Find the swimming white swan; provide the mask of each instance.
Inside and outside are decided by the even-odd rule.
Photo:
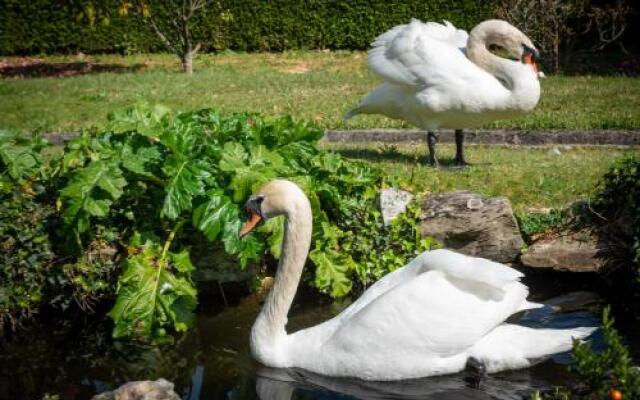
[[[461,165],[465,164],[462,147],[464,138],[463,129],[479,126],[497,119],[510,117],[531,111],[537,105],[540,95],[540,88],[536,63],[539,53],[529,38],[516,28],[503,20],[487,20],[478,25],[468,34],[445,21],[445,25],[433,22],[424,23],[414,18],[409,24],[397,26],[379,36],[372,44],[368,59],[369,67],[385,81],[361,101],[360,105],[345,115],[345,121],[358,114],[382,114],[390,118],[403,119],[420,128],[428,131],[428,140],[431,164],[437,165],[435,154],[436,135],[433,130],[447,128],[456,130],[456,162]],[[489,51],[489,46],[499,46],[508,52],[515,60],[499,57]]]
[[[572,348],[572,338],[583,338],[592,332],[594,328],[580,328],[563,330],[535,329],[504,323],[506,318],[518,311],[539,306],[526,300],[528,288],[518,281],[523,275],[514,269],[485,259],[469,257],[447,250],[436,250],[423,253],[404,267],[385,276],[367,290],[362,296],[339,315],[319,325],[288,335],[285,329],[288,311],[294,297],[309,250],[312,233],[312,218],[309,200],[296,184],[284,180],[276,180],[267,184],[247,201],[246,207],[250,216],[240,235],[245,236],[264,219],[285,214],[285,230],[281,256],[273,287],[251,331],[250,345],[253,356],[264,365],[278,368],[299,367],[322,375],[355,377],[367,380],[398,380],[458,372],[463,369],[470,357],[482,363],[488,372],[527,367],[536,359]]]

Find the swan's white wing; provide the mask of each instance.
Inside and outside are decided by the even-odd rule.
[[[509,284],[522,278],[524,274],[506,265],[482,258],[468,256],[449,250],[441,249],[423,253],[411,262],[421,265],[422,271],[434,270],[443,272],[447,276],[462,280],[483,284],[491,290],[496,291],[496,295],[501,295]]]
[[[469,348],[513,313],[517,311],[528,294],[528,289],[518,281],[522,274],[506,266],[483,259],[470,257],[446,250],[438,250],[424,253],[405,267],[420,273],[413,278],[396,285],[362,307],[348,318],[341,320],[333,335],[325,343],[337,353],[345,352],[356,354],[377,351],[390,357],[397,352],[406,352],[430,356],[447,357],[455,355]]]
[[[462,75],[470,73],[484,72],[468,60],[463,52],[465,48],[468,36],[465,31],[456,29],[453,25],[446,21],[444,25],[433,22],[423,23],[414,19],[409,24],[397,26],[379,36],[372,44],[372,48],[369,52],[369,65],[371,69],[387,81],[397,84],[414,86],[428,84],[433,81],[433,75],[446,71],[451,71],[451,68],[459,69]]]

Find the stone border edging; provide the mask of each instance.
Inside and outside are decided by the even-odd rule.
[[[517,130],[470,130],[465,132],[465,143],[476,144],[509,145],[602,145],[625,146],[640,146],[640,130],[551,130],[539,131]],[[392,143],[426,142],[426,131],[394,129],[372,129],[370,130],[326,130],[322,140],[329,143],[385,142]],[[439,131],[439,143],[454,143],[454,131],[450,130]]]
[[[518,130],[470,130],[465,132],[465,143],[472,144],[511,145],[571,145],[640,146],[640,130],[550,130],[540,131]],[[426,131],[395,129],[372,129],[368,130],[326,130],[322,141],[329,143],[348,143],[371,142],[399,143],[426,142]],[[69,132],[49,132],[44,134],[45,139],[55,145],[61,145],[65,142],[80,135],[76,130]],[[454,132],[450,130],[439,131],[439,143],[454,143]]]

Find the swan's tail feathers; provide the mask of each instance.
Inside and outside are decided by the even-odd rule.
[[[343,123],[345,123],[345,125],[348,121],[349,120],[360,113],[360,108],[358,107],[355,108],[349,111],[344,115],[343,119]]]
[[[581,327],[570,329],[537,329],[511,324],[501,324],[474,345],[470,355],[485,365],[487,372],[491,373],[506,370],[529,367],[537,361],[553,354],[571,350],[574,339],[581,340],[587,337],[597,329],[596,327]]]
[[[517,311],[523,311],[527,310],[536,309],[544,307],[544,304],[539,303],[531,302],[524,300]]]

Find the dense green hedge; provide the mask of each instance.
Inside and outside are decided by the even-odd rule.
[[[309,0],[305,1],[289,0],[221,0],[199,16],[194,35],[208,51],[227,49],[245,51],[266,50],[277,51],[300,48],[365,49],[375,36],[391,26],[407,22],[413,17],[425,20],[449,20],[457,26],[468,29],[492,14],[493,1],[469,0]],[[134,18],[121,18],[116,15],[116,5],[119,0],[100,0],[111,15],[105,19],[98,17],[92,27],[83,11],[83,0],[0,0],[0,54],[67,53],[81,51],[88,53],[105,52],[152,51],[163,49],[154,35]]]

